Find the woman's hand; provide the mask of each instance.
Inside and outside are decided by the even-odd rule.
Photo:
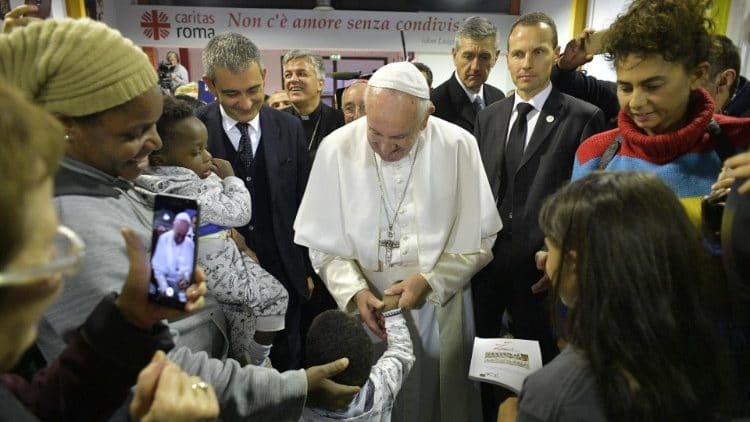
[[[212,386],[205,383],[198,376],[190,376],[182,371],[180,367],[166,359],[164,352],[158,350],[150,363],[140,373],[135,387],[134,398],[130,406],[130,413],[133,420],[145,422],[168,421],[186,422],[191,421],[209,421],[216,420],[219,414],[219,408],[218,401]]]

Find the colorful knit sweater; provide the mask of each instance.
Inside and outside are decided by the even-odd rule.
[[[606,171],[643,171],[656,173],[675,193],[682,201],[693,221],[700,221],[700,198],[708,194],[720,171],[722,163],[715,151],[716,139],[712,139],[707,128],[712,118],[720,124],[723,133],[738,152],[747,148],[750,143],[750,119],[713,114],[714,104],[708,93],[701,89],[693,94],[688,110],[689,120],[687,124],[674,132],[660,135],[650,136],[641,131],[627,114],[621,110],[618,116],[618,128],[592,136],[580,145],[577,151],[571,180],[576,180],[596,170],[604,152],[621,132],[623,136],[623,141],[617,153],[607,166]]]

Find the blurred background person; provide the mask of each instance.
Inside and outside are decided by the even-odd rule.
[[[266,104],[275,109],[279,110],[291,107],[292,104],[286,91],[282,89],[274,92],[266,99]]]
[[[433,75],[431,69],[425,64],[420,62],[410,62],[415,66],[416,66],[425,78],[429,87],[432,91]]]
[[[365,115],[366,111],[364,98],[368,80],[360,79],[351,83],[344,91],[342,95],[342,108],[344,115],[345,125]]]
[[[166,77],[169,82],[169,90],[174,93],[177,88],[188,83],[189,81],[189,77],[187,69],[183,66],[180,63],[179,55],[174,51],[169,51],[166,56],[166,68],[162,68],[161,64],[159,68],[160,72],[160,78],[165,78]],[[162,75],[163,70],[167,71]]]

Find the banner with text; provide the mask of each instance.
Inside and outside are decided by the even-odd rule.
[[[471,14],[339,11],[216,8],[132,5],[117,1],[115,11],[115,25],[123,34],[139,45],[189,47],[202,48],[213,35],[226,32],[238,32],[247,36],[262,49],[287,49],[291,48],[361,50],[401,50],[400,30],[404,32],[407,51],[434,52],[448,52],[453,44],[455,32],[463,20]],[[507,30],[517,17],[512,15],[491,14],[485,16],[499,28],[499,40],[505,40]]]

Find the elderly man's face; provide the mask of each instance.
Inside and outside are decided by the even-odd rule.
[[[355,83],[357,84],[350,85],[344,92],[342,96],[343,110],[346,125],[347,124],[365,115],[366,113],[366,109],[364,101],[364,96],[367,85],[364,83]]]
[[[286,91],[281,90],[273,93],[266,101],[268,105],[275,109],[280,110],[291,106],[292,103],[287,94]]]
[[[177,244],[181,244],[184,240],[189,230],[190,223],[186,221],[182,220],[178,220],[174,222],[173,227],[174,239]]]
[[[368,129],[367,133],[368,141],[374,151],[385,161],[391,162],[400,160],[407,155],[415,143],[420,131],[426,127],[428,116],[418,116],[417,98],[413,96],[395,90],[379,88],[369,88],[366,104]]]

